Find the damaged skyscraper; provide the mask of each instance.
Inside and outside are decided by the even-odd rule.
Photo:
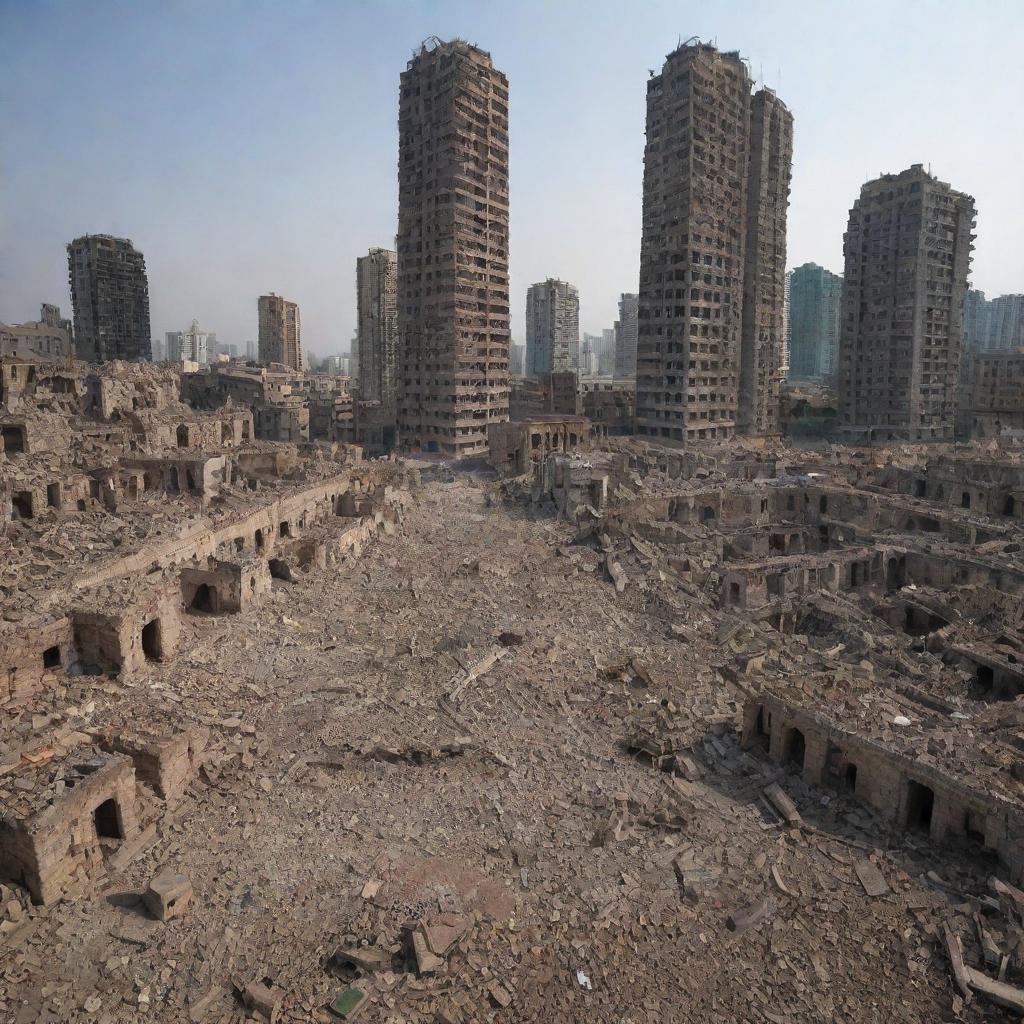
[[[741,434],[761,436],[779,431],[779,397],[786,359],[785,317],[786,233],[792,163],[793,117],[771,89],[763,88],[752,99],[746,206],[746,249],[744,255],[744,275],[737,428]]]
[[[460,40],[445,42],[432,38],[418,50],[402,74],[399,113],[399,223],[398,227],[399,427],[402,444],[455,455],[475,455],[487,450],[487,425],[509,420],[509,371],[508,184],[508,81],[494,66],[488,53]]]
[[[99,234],[79,237],[67,245],[70,287],[73,307],[75,349],[79,359],[97,362],[112,360],[149,360],[152,353],[148,283],[144,257],[129,240]]]
[[[550,278],[545,281],[531,285],[527,292],[526,307],[526,325],[527,375],[533,377],[554,372],[571,371],[579,367],[579,304],[578,289],[566,282]]]
[[[731,437],[738,428],[751,433],[773,433],[777,428],[776,400],[784,358],[785,235],[792,153],[792,115],[770,89],[751,96],[751,77],[738,52],[723,53],[694,39],[670,53],[661,73],[648,81],[637,367],[637,434],[675,441]]]
[[[973,198],[932,177],[920,164],[898,174],[887,174],[863,186],[850,214],[844,241],[845,272],[843,289],[839,379],[842,424],[860,441],[952,441],[956,416],[964,310],[976,212]]]
[[[357,258],[357,291],[359,386],[361,400],[380,402],[388,410],[395,410],[397,398],[397,253],[383,248],[371,248],[366,256]]]
[[[259,361],[264,364],[278,363],[298,371],[303,369],[303,359],[301,343],[301,324],[298,304],[271,293],[258,298],[258,323]]]

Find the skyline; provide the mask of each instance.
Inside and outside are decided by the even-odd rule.
[[[787,267],[812,261],[840,274],[847,214],[865,180],[918,163],[976,199],[979,215],[971,285],[992,295],[1024,290],[1024,257],[1016,243],[1012,168],[1022,165],[1024,144],[1012,129],[1013,97],[1024,91],[1024,70],[1012,62],[1012,38],[1024,25],[1024,9],[996,2],[979,11],[955,3],[943,24],[923,24],[923,4],[837,6],[824,27],[813,5],[742,6],[680,26],[669,4],[648,3],[623,25],[613,4],[566,5],[526,4],[507,12],[453,3],[300,5],[221,3],[210,13],[193,2],[146,8],[107,2],[86,9],[58,2],[0,5],[0,26],[13,54],[0,110],[10,145],[0,160],[0,322],[34,319],[41,302],[56,302],[70,315],[65,243],[87,232],[129,237],[147,258],[154,338],[184,327],[195,317],[224,343],[243,344],[257,337],[257,296],[272,291],[300,304],[304,348],[320,357],[346,351],[355,328],[356,258],[375,245],[393,249],[396,225],[398,76],[423,38],[461,36],[485,49],[510,80],[512,338],[524,345],[526,289],[551,276],[580,289],[580,332],[597,334],[616,320],[619,293],[637,291],[646,79],[678,42],[693,34],[746,57],[757,81],[775,89],[795,116],[795,139]],[[956,53],[973,88],[941,72],[940,53]],[[808,22],[833,33],[809,47],[807,33],[792,30]],[[888,42],[902,31],[919,44],[902,52]],[[876,14],[884,11],[889,33],[878,40]],[[836,44],[858,60],[835,63]],[[401,8],[403,19],[396,33],[389,13]],[[76,64],[82,46],[94,59]]]

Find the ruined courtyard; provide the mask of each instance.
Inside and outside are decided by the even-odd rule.
[[[1012,1019],[1021,1006],[1024,894],[1020,611],[1024,452],[1010,445],[787,448],[778,443],[711,443],[680,450],[589,431],[586,420],[540,419],[507,436],[496,463],[365,457],[357,445],[258,441],[245,407],[198,411],[181,403],[177,372],[148,365],[13,362],[4,365],[2,630],[0,634],[0,1019],[14,1021],[559,1021],[975,1021]]]

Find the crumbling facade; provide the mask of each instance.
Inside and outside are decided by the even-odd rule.
[[[959,413],[960,437],[973,438],[1024,437],[1024,347],[1015,350],[969,351],[964,356],[966,363],[965,384],[961,395]]]
[[[59,306],[45,303],[41,305],[40,320],[11,325],[0,324],[0,357],[20,357],[28,359],[59,360],[69,359],[74,357],[72,326],[71,321],[61,317]]]
[[[359,395],[361,400],[381,403],[386,409],[395,410],[397,405],[398,378],[397,325],[397,253],[383,248],[371,248],[366,256],[357,258],[357,324],[359,375]]]
[[[400,344],[399,431],[402,445],[454,455],[474,455],[486,451],[488,425],[508,420],[509,397],[508,168],[508,83],[486,52],[459,40],[434,41],[418,49],[402,75],[399,120],[398,316]]]
[[[648,80],[643,219],[638,324],[636,434],[672,442],[732,437],[736,429],[742,371],[743,337],[748,352],[743,427],[753,432],[773,428],[770,412],[782,362],[784,292],[785,214],[790,174],[792,118],[774,94],[762,90],[752,102],[750,74],[738,53],[721,53],[713,46],[692,40],[668,55],[661,73]],[[744,295],[750,295],[746,336],[744,332]]]
[[[79,237],[67,245],[70,287],[73,309],[75,350],[79,359],[96,363],[116,359],[129,360],[151,359],[152,351],[148,283],[144,257],[129,240],[102,234]]]
[[[264,364],[276,363],[296,371],[303,370],[300,315],[298,304],[272,293],[258,297],[258,337],[259,361]]]
[[[851,211],[844,241],[845,265],[840,346],[839,385],[842,423],[850,438],[871,441],[952,441],[956,418],[964,308],[976,217],[973,198],[932,177],[920,164],[898,174],[887,174],[865,185]]]
[[[579,302],[578,289],[566,282],[550,278],[545,281],[531,285],[527,291],[526,306],[526,375],[533,376],[577,370],[579,363]]]

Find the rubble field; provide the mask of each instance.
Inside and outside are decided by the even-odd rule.
[[[4,888],[0,956],[0,1016],[11,1021],[257,1020],[506,1021],[935,1021],[1004,1019],[999,1005],[958,992],[950,970],[942,929],[983,937],[1016,965],[1021,954],[1018,905],[988,888],[989,862],[898,833],[860,802],[804,783],[797,771],[740,745],[743,711],[759,671],[734,668],[772,652],[783,638],[769,625],[719,613],[706,592],[668,577],[644,541],[618,546],[627,583],[620,593],[603,567],[602,543],[581,538],[587,531],[469,472],[422,484],[397,534],[374,541],[349,572],[313,567],[277,581],[259,613],[246,616],[182,615],[178,657],[167,664],[149,663],[129,679],[78,675],[10,711],[12,733],[88,733],[99,717],[171,718],[208,732],[202,764],[182,801],[162,818],[148,846],[81,896],[38,908],[17,887]],[[184,874],[193,893],[182,914],[161,920],[152,914],[154,875]]]

